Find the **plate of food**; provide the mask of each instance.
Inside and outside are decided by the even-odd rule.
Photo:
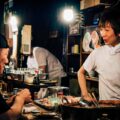
[[[89,32],[86,32],[83,39],[83,50],[86,52],[90,52],[94,49],[90,48],[91,36]]]
[[[99,36],[96,30],[94,30],[93,32],[92,30],[91,36],[92,48],[94,49],[100,47],[100,43],[99,45],[100,40]]]
[[[41,107],[47,110],[54,110],[56,108],[56,104],[58,107],[58,103],[57,105],[58,101],[54,98],[42,98],[38,100],[34,100],[35,104],[36,104]]]
[[[39,105],[38,106],[42,107],[47,110],[54,110],[59,106],[65,104],[69,104],[73,105],[74,104],[78,104],[80,99],[80,97],[76,97],[68,95],[66,96],[62,95],[62,96],[55,97],[51,96],[45,98],[37,99],[39,100],[34,100],[35,104]]]

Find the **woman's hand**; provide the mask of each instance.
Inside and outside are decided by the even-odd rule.
[[[96,101],[96,99],[92,97],[88,94],[89,95],[86,95],[82,96],[83,99],[89,102]]]

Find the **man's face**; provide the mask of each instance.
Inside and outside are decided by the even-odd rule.
[[[0,74],[2,74],[6,63],[8,63],[8,55],[9,49],[7,48],[3,48],[1,49],[0,47]]]
[[[110,23],[107,22],[105,26],[106,27],[101,27],[100,29],[100,33],[105,43],[105,44],[115,46],[117,44],[118,44],[119,41],[117,39],[118,36],[115,35],[113,28],[112,28]]]

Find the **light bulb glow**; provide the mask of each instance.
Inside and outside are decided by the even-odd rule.
[[[64,21],[68,22],[72,22],[74,18],[74,14],[73,9],[67,8],[69,9],[65,9],[63,12],[63,17]]]
[[[10,24],[13,26],[17,25],[17,20],[15,16],[11,16],[10,20]]]
[[[10,16],[10,18],[9,22],[12,28],[13,33],[14,32],[18,31],[18,26],[17,28],[18,22],[18,21],[16,17],[17,16]]]

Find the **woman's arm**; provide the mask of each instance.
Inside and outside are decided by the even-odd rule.
[[[77,76],[78,74],[78,81],[81,91],[82,96],[85,100],[90,101],[92,101],[91,97],[89,95],[87,88],[85,76],[85,70],[83,66],[81,66],[81,68],[79,70]]]

